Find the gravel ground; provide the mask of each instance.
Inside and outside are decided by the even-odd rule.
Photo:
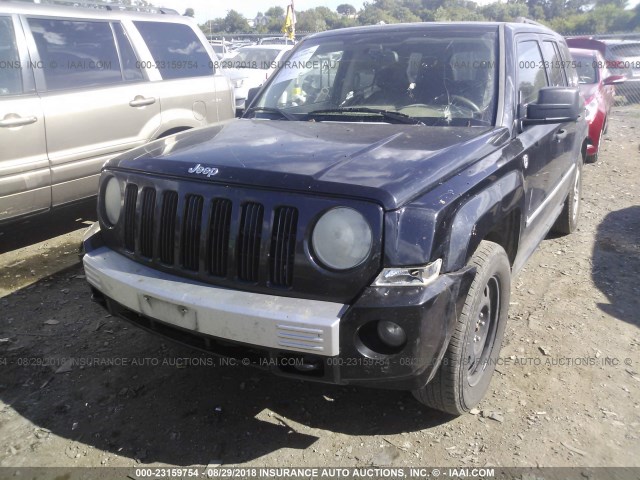
[[[63,214],[0,231],[0,467],[49,466],[235,465],[252,466],[407,466],[430,465],[458,467],[491,466],[640,466],[640,193],[639,154],[640,108],[617,107],[598,163],[585,166],[582,217],[580,231],[568,237],[546,239],[514,282],[509,323],[499,365],[488,394],[475,413],[455,418],[421,407],[409,393],[321,385],[278,378],[248,367],[224,365],[214,359],[213,366],[193,365],[211,358],[166,342],[110,316],[93,302],[77,256],[77,244],[91,215]],[[80,361],[70,366],[68,358]]]

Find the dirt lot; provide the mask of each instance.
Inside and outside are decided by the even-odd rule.
[[[112,317],[92,302],[76,253],[84,217],[66,215],[2,232],[0,245],[0,466],[99,466],[240,464],[246,466],[417,466],[640,466],[640,152],[640,108],[617,108],[598,164],[586,166],[581,229],[571,237],[546,239],[514,284],[509,322],[500,365],[487,397],[476,412],[456,419],[421,407],[409,393],[338,387],[286,380],[243,366],[184,366],[183,358],[205,358],[150,335]],[[121,359],[125,366],[67,364],[69,357],[83,362],[89,359]],[[53,229],[57,237],[45,239]]]

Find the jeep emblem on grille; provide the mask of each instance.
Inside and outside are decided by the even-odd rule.
[[[197,164],[197,165],[189,169],[188,168],[188,173],[195,174],[205,175],[208,177],[215,175],[219,172],[218,168],[212,167],[204,167],[200,164]]]

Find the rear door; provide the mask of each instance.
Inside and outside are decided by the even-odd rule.
[[[51,179],[45,139],[45,124],[40,99],[36,93],[33,75],[23,34],[17,16],[0,15],[0,222],[22,215],[47,210],[51,204]]]
[[[144,143],[153,137],[160,125],[160,101],[149,90],[147,81],[137,63],[131,44],[119,22],[28,16],[23,22],[32,55],[43,66],[35,71],[37,88],[40,94],[46,123],[48,153],[51,166],[53,206],[96,195],[100,170],[105,161],[117,154]]]
[[[202,34],[198,34],[190,24],[148,20],[132,22],[149,51],[150,58],[143,63],[152,70],[156,70],[162,81],[156,82],[161,100],[163,127],[164,131],[176,128],[201,126],[235,117],[235,105],[232,88],[228,79],[220,74],[214,74],[217,65],[217,59],[213,51]]]

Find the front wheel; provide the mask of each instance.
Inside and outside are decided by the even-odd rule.
[[[511,280],[510,264],[506,253],[500,245],[487,241],[482,241],[468,264],[477,270],[443,360],[434,378],[424,387],[413,391],[414,396],[422,403],[430,407],[450,414],[459,415],[467,412],[481,401],[487,390],[497,362],[508,314]]]

